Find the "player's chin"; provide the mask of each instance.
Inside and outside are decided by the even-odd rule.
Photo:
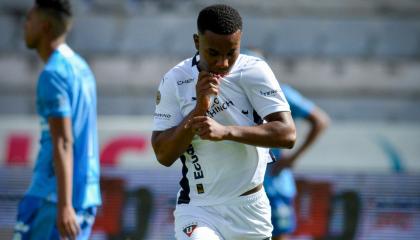
[[[223,77],[229,74],[229,71],[216,71],[218,72],[213,73],[221,77]]]
[[[29,40],[25,40],[25,44],[28,49],[35,49],[36,47],[35,43],[33,43],[33,42]]]
[[[220,76],[227,76],[225,75],[229,74],[230,68],[226,68],[228,69],[214,69],[210,71],[212,74]]]

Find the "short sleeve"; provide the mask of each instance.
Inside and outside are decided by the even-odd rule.
[[[66,117],[71,115],[71,104],[69,94],[69,87],[67,81],[58,74],[54,72],[43,71],[40,77],[37,90],[37,103],[38,109],[41,114],[46,117]]]
[[[313,110],[315,106],[313,102],[301,95],[298,91],[287,85],[283,85],[282,88],[285,96],[289,103],[291,109],[292,115],[295,118],[306,118],[310,115]]]
[[[158,90],[156,94],[156,106],[154,116],[154,131],[163,131],[178,125],[183,119],[179,104],[176,95],[176,90],[173,79],[172,80],[168,74],[161,80]]]
[[[268,115],[272,113],[277,112],[290,111],[290,107],[274,74],[271,69],[265,61],[259,60],[249,66],[245,67],[242,73],[241,80],[241,84],[243,88],[246,93],[248,98],[258,115],[264,118]]]

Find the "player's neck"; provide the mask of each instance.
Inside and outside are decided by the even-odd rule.
[[[50,56],[59,46],[65,42],[65,35],[61,36],[52,40],[47,40],[41,43],[39,47],[37,49],[38,54],[42,60],[43,62],[47,62]]]

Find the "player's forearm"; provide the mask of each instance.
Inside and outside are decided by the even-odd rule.
[[[292,154],[293,155],[294,155],[293,159],[295,160],[299,159],[300,156],[307,151],[310,147],[316,140],[321,134],[322,131],[319,131],[315,129],[312,129],[307,135],[305,138],[305,139],[301,145],[300,143],[300,146],[296,148]]]
[[[153,132],[152,137],[152,145],[156,156],[159,163],[163,165],[168,167],[172,165],[187,148],[190,144],[195,134],[187,124],[188,120],[193,116],[202,113],[195,112],[193,111],[177,126],[167,130],[160,132]]]
[[[229,140],[257,146],[275,148],[292,148],[296,140],[296,134],[295,127],[293,122],[287,122],[273,121],[261,125],[253,126],[227,126],[228,130],[227,131],[228,133],[224,140]]]
[[[321,134],[324,129],[325,128],[313,128],[308,134],[305,138],[304,142],[302,143],[300,147],[296,149],[294,154],[296,155],[296,160],[300,156],[305,152],[306,152],[308,148],[312,145]]]
[[[308,118],[308,119],[310,123],[310,129],[304,140],[300,146],[296,149],[294,155],[296,155],[295,159],[299,159],[297,158],[302,155],[308,149],[322,134],[327,127],[328,127],[330,120],[327,114],[325,113],[320,109],[316,108],[311,114]]]
[[[72,206],[72,201],[73,167],[73,158],[72,141],[62,138],[58,138],[54,144],[54,165],[56,176],[57,185],[58,201],[58,207]]]

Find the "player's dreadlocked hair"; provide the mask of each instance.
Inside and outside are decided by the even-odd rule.
[[[54,31],[57,36],[63,34],[69,30],[71,20],[73,15],[70,0],[35,0],[35,6],[46,15],[54,20]]]
[[[211,31],[217,34],[228,35],[234,33],[238,30],[242,30],[242,18],[237,10],[227,5],[219,4],[215,4],[217,5],[212,5],[205,8],[200,11],[197,21],[197,25],[198,31],[202,34],[207,30]]]

